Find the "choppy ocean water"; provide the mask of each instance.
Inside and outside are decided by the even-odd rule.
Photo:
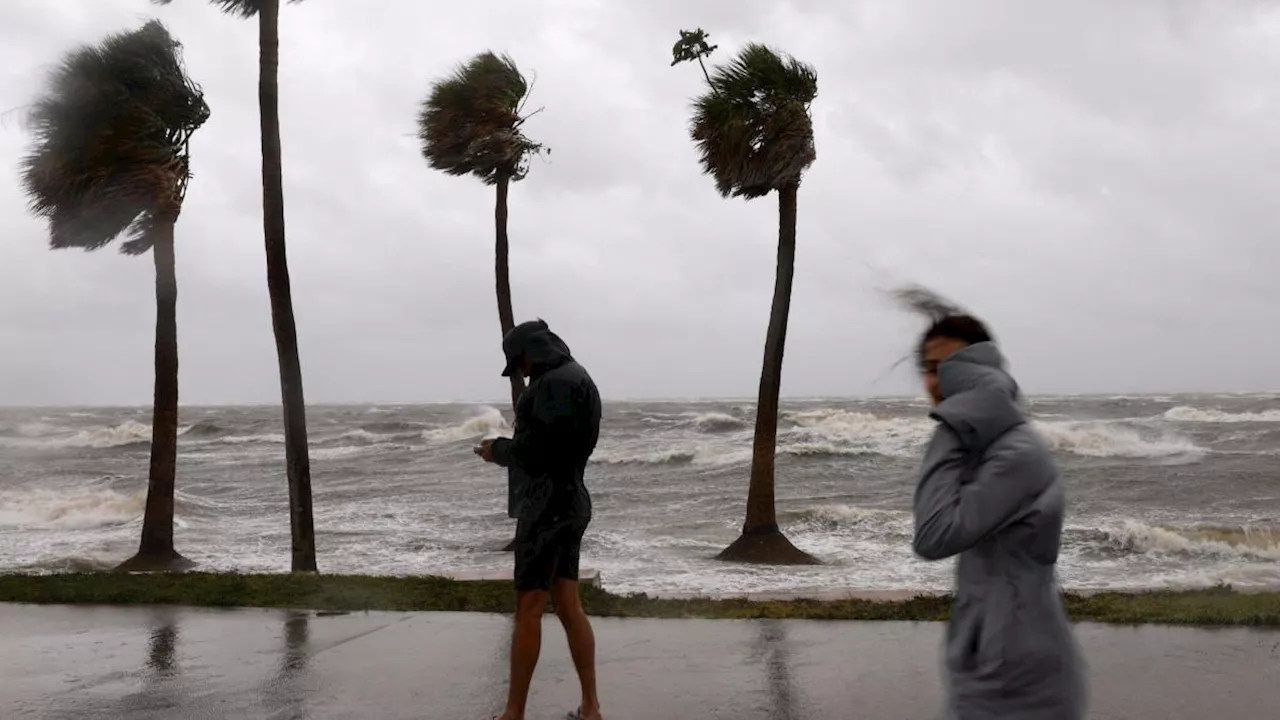
[[[599,570],[611,591],[685,594],[863,589],[937,589],[949,586],[953,564],[920,562],[910,552],[910,503],[919,455],[932,426],[924,401],[909,399],[853,400],[784,401],[777,474],[779,521],[793,542],[826,562],[814,568],[762,568],[727,565],[709,559],[735,538],[741,523],[749,468],[752,404],[746,401],[608,402],[600,446],[587,475],[597,514],[585,541],[583,566]],[[1078,588],[1207,585],[1222,582],[1243,586],[1280,585],[1280,395],[1152,397],[1037,397],[1027,402],[1035,424],[1054,448],[1065,471],[1070,507],[1059,570],[1064,586]],[[470,454],[475,440],[507,431],[508,419],[495,407],[480,405],[360,406],[309,407],[318,551],[322,571],[391,574],[498,572],[510,566],[510,556],[498,551],[513,529],[505,514],[505,476]],[[135,550],[146,488],[149,412],[146,408],[0,409],[0,572],[109,568]],[[206,569],[277,572],[288,568],[288,516],[279,410],[271,407],[183,408],[178,474],[177,539],[178,549]]]

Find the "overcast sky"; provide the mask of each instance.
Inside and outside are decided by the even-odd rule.
[[[280,76],[289,254],[306,392],[309,402],[424,401],[504,397],[492,268],[492,188],[428,169],[415,139],[416,111],[431,82],[480,50],[508,51],[536,83],[529,134],[554,149],[511,193],[511,271],[517,317],[543,316],[569,343],[609,398],[755,395],[774,274],[777,199],[723,200],[700,170],[687,131],[690,99],[703,88],[696,66],[668,67],[678,28],[711,30],[721,62],[746,41],[764,41],[816,66],[820,91],[813,109],[819,154],[800,191],[798,253],[783,394],[802,396],[916,392],[909,367],[890,372],[922,328],[884,299],[881,290],[914,280],[950,296],[989,321],[1030,393],[1276,390],[1280,334],[1280,10],[1259,0],[795,0],[504,1],[309,0],[283,9]],[[190,74],[204,86],[213,117],[193,139],[194,177],[177,231],[182,399],[189,404],[272,402],[279,398],[262,248],[255,23],[224,16],[201,0],[154,8],[145,0],[3,0],[0,20],[0,404],[148,404],[151,394],[154,300],[152,262],[114,252],[49,251],[45,226],[28,215],[15,168],[29,142],[21,114],[64,51],[158,16],[183,43]]]

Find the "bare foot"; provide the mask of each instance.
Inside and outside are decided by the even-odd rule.
[[[585,711],[581,708],[569,714],[566,720],[603,720],[600,709],[598,707],[591,711]]]

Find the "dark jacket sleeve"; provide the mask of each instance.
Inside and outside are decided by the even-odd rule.
[[[939,560],[964,552],[1013,519],[1039,492],[1038,478],[1041,474],[1035,464],[1035,457],[1016,448],[993,446],[980,462],[975,462],[955,432],[945,424],[940,424],[929,447],[914,500],[915,522],[914,551],[924,559]]]
[[[542,475],[573,450],[576,429],[575,418],[577,385],[571,381],[547,376],[530,389],[532,404],[527,416],[521,419],[512,438],[498,438],[493,445],[494,463],[504,467],[516,466],[532,477]]]

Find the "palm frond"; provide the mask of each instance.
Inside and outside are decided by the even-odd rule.
[[[188,143],[191,135],[211,114],[200,89],[187,76],[180,57],[180,45],[159,21],[151,21],[138,30],[108,36],[100,45],[82,47],[69,53],[51,75],[45,93],[32,106],[28,119],[33,135],[33,148],[22,162],[22,180],[33,214],[49,220],[51,245],[55,248],[77,247],[92,250],[106,245],[122,233],[131,238],[124,251],[138,253],[150,248],[151,217],[179,211],[189,176]]]
[[[530,91],[530,85],[509,56],[486,52],[478,55],[435,84],[420,110],[418,135],[422,145],[422,152],[431,167],[453,175],[471,174],[492,185],[504,174],[515,181],[527,176],[529,158],[543,151],[543,146],[529,139],[520,129],[526,118],[521,117],[520,110]]]
[[[680,38],[674,45],[672,51],[673,59],[671,65],[674,66],[682,62],[696,61],[702,64],[703,58],[710,56],[719,47],[715,45],[710,45],[708,41],[710,34],[699,27],[695,31],[679,30]]]
[[[246,18],[255,17],[261,9],[264,0],[208,0],[208,2],[228,14]],[[152,0],[153,4],[168,5],[174,0]],[[303,0],[286,0],[291,3],[301,2]]]
[[[817,158],[809,107],[817,95],[817,73],[812,67],[793,58],[780,55],[762,45],[752,43],[727,64],[717,67],[711,75],[709,91],[695,101],[690,134],[697,145],[704,172],[712,176],[721,195],[754,198],[799,182],[803,173]]]

